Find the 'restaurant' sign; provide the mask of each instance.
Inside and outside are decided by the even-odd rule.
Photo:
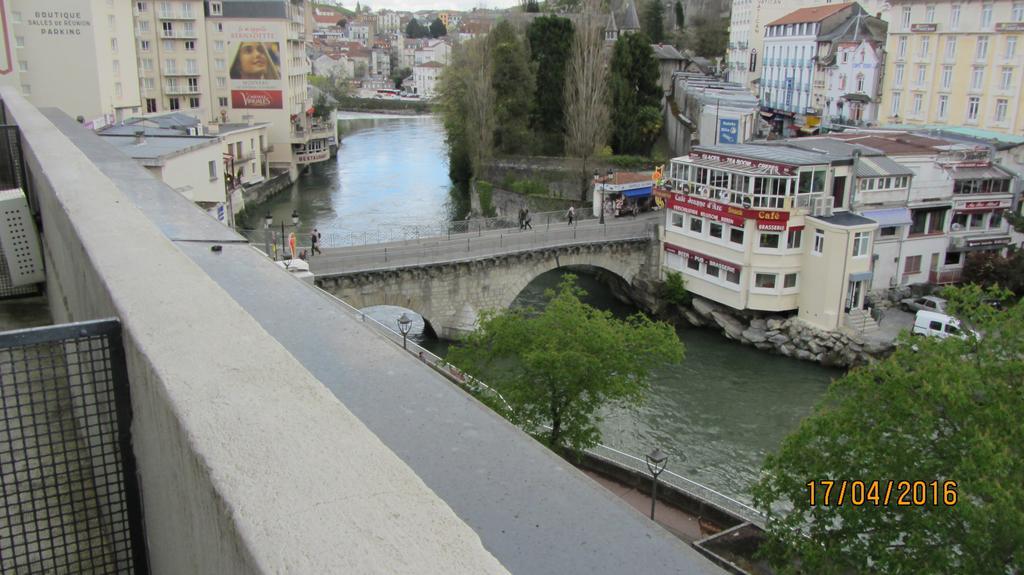
[[[1011,204],[1011,200],[997,200],[975,201],[957,202],[954,209],[957,211],[966,211],[970,212],[987,211],[1002,209],[1008,209]]]
[[[998,32],[1017,32],[1024,31],[1024,22],[1001,22],[995,24],[995,30]]]
[[[673,194],[668,201],[669,207],[677,211],[703,217],[735,226],[742,227],[747,219],[757,220],[757,229],[768,231],[782,231],[786,229],[790,214],[786,211],[745,209],[721,203],[697,196],[685,194]]]
[[[742,266],[723,260],[709,256],[666,242],[664,245],[664,250],[669,253],[680,255],[685,259],[693,259],[697,261],[723,270],[729,273],[738,273]]]
[[[967,245],[970,247],[993,246],[1010,244],[1011,238],[1007,236],[1005,237],[987,238],[971,239],[967,239]]]
[[[717,153],[698,151],[691,152],[691,157],[702,160],[721,162],[743,168],[761,169],[766,171],[772,175],[781,175],[788,176],[795,175],[797,167],[789,165],[729,156]]]

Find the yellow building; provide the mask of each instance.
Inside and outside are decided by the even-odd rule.
[[[1024,3],[1019,0],[997,0],[977,2],[959,2],[948,0],[929,2],[894,0],[890,12],[891,19],[887,44],[887,58],[879,118],[882,123],[913,125],[949,125],[964,126],[1008,134],[1021,134],[1024,129],[1024,100],[1021,96],[1024,71]]]

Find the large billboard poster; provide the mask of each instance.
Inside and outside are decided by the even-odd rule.
[[[286,42],[283,31],[277,25],[240,22],[225,22],[224,26],[228,39],[227,47],[230,60],[229,75],[232,109],[283,109],[283,85],[281,61],[281,52]]]

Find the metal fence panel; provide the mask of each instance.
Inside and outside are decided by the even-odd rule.
[[[105,320],[0,333],[0,475],[0,573],[94,573],[99,574],[148,573],[141,505],[130,434],[131,406],[119,321]]]

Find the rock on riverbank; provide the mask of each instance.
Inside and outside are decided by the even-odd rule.
[[[806,323],[795,316],[767,315],[754,317],[694,295],[690,306],[679,306],[669,312],[673,312],[689,324],[719,330],[728,338],[759,349],[829,366],[851,367],[871,363],[887,355],[892,349],[892,343],[866,339],[857,334],[843,330],[835,331],[826,331]]]

